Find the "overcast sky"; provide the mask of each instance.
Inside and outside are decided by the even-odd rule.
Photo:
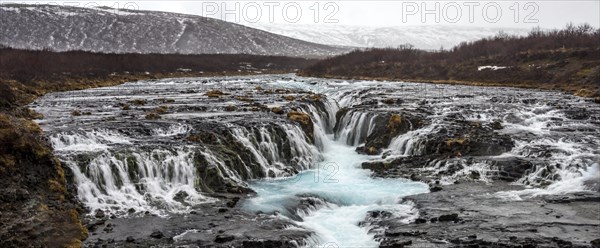
[[[26,3],[50,3],[65,4],[77,6],[95,6],[99,5],[122,8],[164,11],[200,15],[246,24],[255,22],[268,23],[333,24],[371,26],[434,25],[446,25],[504,27],[520,27],[529,28],[537,26],[545,28],[559,28],[570,22],[577,24],[586,22],[596,27],[600,27],[600,0],[582,1],[466,1],[313,1],[287,1],[283,2],[273,1],[10,1],[0,0],[3,3],[13,2]]]

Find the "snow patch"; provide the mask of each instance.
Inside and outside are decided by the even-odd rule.
[[[500,70],[508,68],[509,67],[503,66],[492,66],[486,65],[488,66],[478,66],[478,71],[487,70],[494,70],[492,71]]]

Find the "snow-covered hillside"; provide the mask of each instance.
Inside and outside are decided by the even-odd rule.
[[[42,49],[47,48],[58,51],[75,50],[122,53],[171,53],[194,54],[219,53],[236,53],[314,57],[339,54],[349,50],[349,48],[321,45],[274,34],[240,25],[215,19],[197,16],[163,12],[117,10],[100,8],[96,9],[45,5],[0,5],[0,45],[24,49]]]
[[[433,26],[408,26],[386,27],[372,27],[348,26],[333,24],[322,24],[318,25],[296,24],[256,23],[246,25],[273,33],[308,41],[323,44],[332,44],[344,46],[361,47],[376,47],[380,48],[393,47],[409,43],[420,49],[435,50],[441,47],[448,49],[464,41],[471,41],[495,35],[502,31],[507,34],[524,35],[528,33],[530,29],[508,28],[474,27],[450,26],[439,25]]]

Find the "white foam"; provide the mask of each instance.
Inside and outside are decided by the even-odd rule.
[[[118,144],[131,144],[130,140],[126,137],[116,132],[102,129],[103,130],[94,130],[84,134],[76,133],[63,133],[52,135],[50,139],[54,149],[57,151],[76,151],[80,152],[89,151],[99,151],[108,149],[111,145]]]
[[[426,184],[398,179],[390,179],[372,178],[369,171],[360,169],[360,162],[367,160],[370,156],[360,155],[354,151],[354,147],[332,141],[331,134],[326,140],[324,154],[325,160],[319,165],[318,169],[305,171],[293,178],[275,181],[267,180],[259,181],[252,184],[252,188],[257,191],[258,196],[245,202],[244,207],[249,210],[270,212],[277,211],[283,213],[287,212],[284,206],[297,194],[315,194],[327,200],[330,204],[316,210],[303,215],[303,221],[297,224],[316,231],[317,235],[312,242],[320,245],[334,243],[341,247],[375,247],[378,243],[373,240],[373,234],[367,233],[367,229],[358,226],[358,222],[365,218],[367,211],[374,210],[388,210],[400,216],[405,216],[407,219],[415,214],[412,210],[412,206],[398,204],[400,197],[418,193],[424,193],[429,190]]]

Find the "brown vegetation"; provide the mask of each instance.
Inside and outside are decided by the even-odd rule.
[[[61,164],[54,156],[50,147],[45,140],[41,128],[33,121],[8,115],[0,112],[0,209],[2,213],[0,217],[0,247],[28,247],[32,246],[61,247],[81,244],[81,240],[87,238],[87,231],[81,224],[79,217],[79,209],[73,195],[67,190],[65,173]]]
[[[502,34],[472,42],[464,42],[450,50],[430,51],[417,50],[408,45],[395,49],[377,49],[357,50],[347,54],[320,61],[302,71],[301,75],[311,76],[364,79],[407,80],[422,82],[480,85],[487,86],[511,86],[563,90],[575,93],[579,91],[578,95],[589,97],[600,95],[600,32],[587,25],[576,26],[568,25],[565,29],[548,31],[534,30],[526,37],[509,36]],[[498,70],[488,69],[479,70],[478,66],[501,66],[507,68]]]

